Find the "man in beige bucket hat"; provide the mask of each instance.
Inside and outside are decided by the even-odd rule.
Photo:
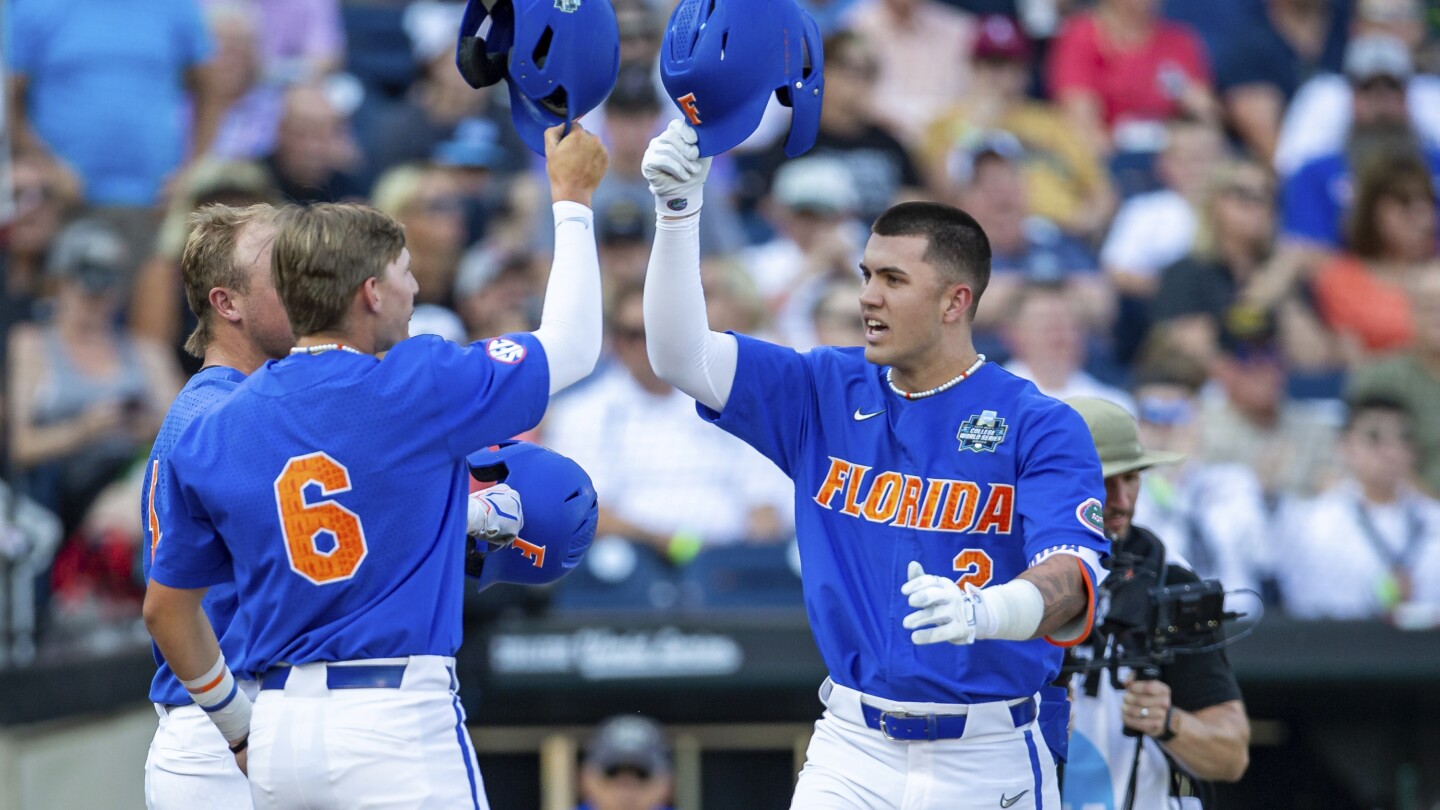
[[[1062,787],[1064,804],[1077,807],[1099,802],[1105,806],[1142,808],[1189,807],[1171,796],[1171,760],[1193,781],[1238,781],[1248,766],[1249,724],[1235,677],[1222,650],[1177,657],[1160,667],[1158,680],[1136,679],[1126,666],[1118,670],[1124,689],[1116,689],[1104,669],[1075,675],[1071,687],[1075,701],[1070,751]],[[1090,396],[1066,400],[1083,418],[1096,445],[1105,481],[1104,527],[1113,544],[1112,560],[1117,568],[1130,559],[1163,561],[1163,542],[1151,532],[1131,523],[1141,484],[1140,473],[1150,467],[1180,463],[1181,453],[1148,451],[1140,443],[1136,422],[1120,405]],[[1094,631],[1076,650],[1088,650],[1092,661],[1102,660],[1108,642],[1105,619],[1097,613]],[[1129,579],[1111,575],[1100,585],[1104,607],[1118,602]],[[1165,565],[1161,585],[1198,581],[1198,577],[1185,566]],[[1125,728],[1140,732],[1139,738],[1125,736]]]

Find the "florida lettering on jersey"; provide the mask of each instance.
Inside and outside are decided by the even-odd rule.
[[[992,483],[982,484],[972,481],[930,478],[888,470],[870,475],[873,468],[831,456],[829,468],[813,500],[822,507],[871,522],[904,528],[945,532],[1010,534],[1013,526],[1015,490],[1012,484]]]

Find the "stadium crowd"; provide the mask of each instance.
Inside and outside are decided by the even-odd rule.
[[[1185,452],[1186,463],[1150,472],[1136,515],[1198,569],[1300,618],[1395,618],[1405,625],[1440,622],[1440,250],[1436,188],[1440,171],[1440,15],[1415,0],[817,0],[809,5],[825,34],[825,102],[816,148],[787,161],[778,142],[786,113],[777,103],[749,142],[716,160],[701,226],[710,324],[796,346],[861,344],[857,261],[872,217],[899,199],[944,199],[973,213],[992,239],[993,274],[976,322],[979,350],[1052,395],[1111,398],[1138,417],[1146,448]],[[5,364],[0,573],[36,578],[41,640],[97,648],[140,629],[140,467],[166,407],[198,362],[180,349],[194,325],[183,299],[178,263],[186,213],[209,203],[366,201],[403,222],[420,291],[412,330],[464,341],[535,326],[553,235],[542,164],[515,136],[503,91],[470,89],[453,66],[461,3],[391,0],[76,0],[6,8],[11,220],[5,225],[0,340]],[[537,437],[588,468],[602,500],[596,567],[680,569],[718,547],[782,548],[794,532],[790,482],[749,447],[693,417],[693,402],[654,375],[645,352],[640,290],[655,226],[640,163],[648,140],[679,114],[660,87],[655,60],[670,7],[664,0],[616,0],[623,64],[613,95],[583,122],[608,144],[611,169],[594,197],[606,302],[606,358],[592,379],[556,401]],[[678,596],[650,589],[657,609],[674,607]]]

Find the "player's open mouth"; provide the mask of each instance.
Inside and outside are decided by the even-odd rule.
[[[866,318],[864,321],[865,335],[866,339],[873,341],[889,331],[889,326],[882,322],[872,318]]]

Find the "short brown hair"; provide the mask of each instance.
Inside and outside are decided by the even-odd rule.
[[[286,206],[277,217],[278,231],[272,256],[275,285],[296,335],[301,337],[335,329],[343,324],[355,292],[367,279],[380,277],[388,265],[399,257],[406,243],[403,227],[391,217],[374,208],[358,204],[318,204],[309,206]]]
[[[922,258],[937,268],[944,283],[969,283],[974,297],[967,313],[973,321],[981,297],[988,285],[991,271],[991,247],[983,228],[966,212],[943,203],[912,201],[897,204],[886,210],[872,225],[871,233],[881,236],[921,236],[927,239],[927,248]]]
[[[240,233],[248,224],[270,222],[276,211],[271,205],[262,203],[239,208],[218,204],[207,205],[187,216],[188,235],[183,248],[180,265],[183,285],[188,305],[199,322],[184,344],[185,351],[196,358],[203,357],[206,348],[214,338],[212,311],[209,300],[209,292],[216,287],[224,287],[243,294],[249,291],[249,272],[237,262],[236,250]]]
[[[1407,202],[1414,199],[1434,199],[1434,190],[1428,166],[1419,154],[1407,151],[1379,153],[1372,158],[1357,172],[1355,199],[1346,224],[1346,238],[1351,252],[1363,258],[1380,258],[1385,248],[1378,221],[1378,205],[1387,198]]]

